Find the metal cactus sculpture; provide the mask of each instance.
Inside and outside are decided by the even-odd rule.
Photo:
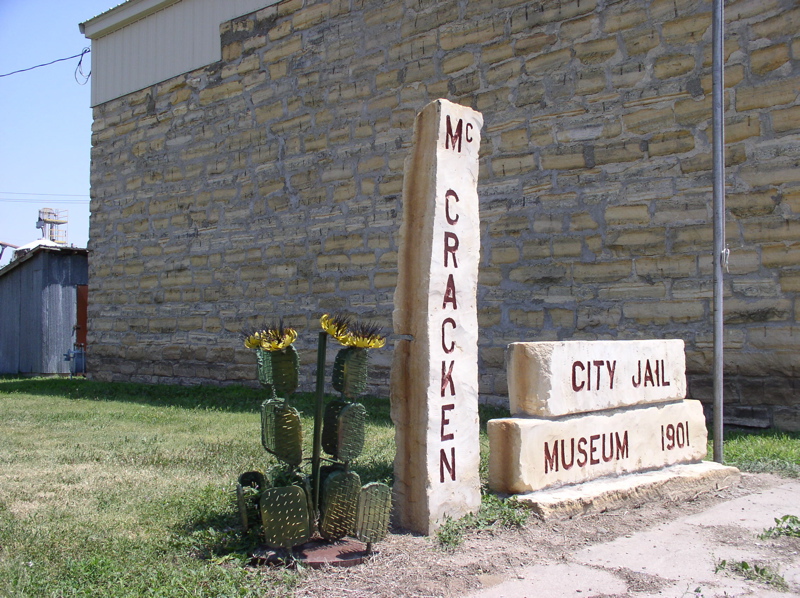
[[[298,384],[299,360],[293,344],[297,337],[296,331],[280,324],[246,334],[245,346],[257,351],[258,379],[271,393],[261,406],[261,436],[264,449],[286,466],[269,482],[261,472],[247,472],[238,477],[237,494],[242,525],[245,529],[258,521],[265,542],[272,547],[290,549],[305,543],[316,534],[325,540],[336,541],[350,535],[367,544],[367,551],[387,534],[391,507],[391,489],[385,484],[372,482],[363,486],[359,475],[350,469],[350,464],[362,454],[365,438],[366,408],[353,400],[366,391],[368,375],[368,349],[381,347],[386,343],[379,327],[355,321],[343,316],[325,314],[320,321],[323,331],[319,334],[317,372],[317,403],[314,424],[314,438],[310,474],[303,473],[303,465],[302,432],[299,413],[287,403]],[[324,405],[324,377],[326,342],[329,335],[344,346],[337,354],[333,368],[332,385],[342,396]],[[322,458],[323,449],[331,458]]]

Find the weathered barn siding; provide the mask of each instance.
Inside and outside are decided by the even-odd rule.
[[[254,357],[237,338],[242,327],[280,315],[299,329],[307,386],[319,314],[336,309],[369,315],[390,327],[403,164],[410,145],[414,115],[428,102],[442,96],[484,113],[479,189],[483,235],[479,293],[481,394],[486,399],[506,396],[504,348],[518,340],[680,338],[686,341],[691,396],[709,400],[712,351],[711,13],[710,3],[693,0],[449,0],[287,0],[221,26],[222,61],[95,107],[92,152],[90,370],[98,379],[224,383],[254,380]],[[800,9],[788,0],[740,0],[727,5],[727,175],[730,270],[726,283],[726,413],[733,421],[798,429],[800,244]],[[390,350],[378,351],[377,391],[385,391]]]
[[[77,285],[86,285],[88,281],[88,268],[86,250],[80,250],[39,248],[32,251],[17,263],[11,262],[0,274],[0,370],[0,374],[70,374],[70,365],[63,357],[74,346],[74,327],[77,322]]]
[[[29,268],[7,272],[0,280],[0,351],[0,373],[17,373],[25,370],[30,371],[33,366],[41,361],[41,340],[37,330],[38,319],[37,315],[41,310],[41,294],[32,294],[31,289],[41,289],[41,269]]]

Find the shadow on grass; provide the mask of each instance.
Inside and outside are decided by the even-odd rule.
[[[758,437],[764,439],[771,439],[778,442],[791,441],[800,441],[800,432],[783,431],[776,429],[763,429],[737,428],[730,426],[726,426],[724,433],[724,437],[725,441],[729,441]],[[713,439],[713,430],[709,426],[709,439]]]
[[[75,378],[0,378],[0,393],[13,393],[55,396],[71,399],[80,399],[100,401],[117,401],[158,406],[168,406],[192,409],[208,409],[235,412],[258,412],[260,404],[265,397],[265,391],[240,385],[222,387],[200,386],[154,385],[131,383],[107,383]]]
[[[116,382],[112,383],[100,382],[76,378],[34,378],[0,377],[0,393],[12,394],[17,393],[99,401],[117,401],[165,407],[175,407],[189,409],[203,409],[230,412],[259,413],[261,404],[268,396],[266,389],[246,387],[241,385],[221,386],[201,386],[155,385]],[[366,407],[369,420],[377,424],[391,424],[388,398],[365,396],[358,399]],[[290,396],[289,403],[304,415],[313,418],[315,410],[315,394],[301,392]],[[326,394],[326,403],[334,397]]]
[[[0,393],[18,393],[100,401],[117,401],[158,406],[214,410],[230,412],[258,413],[262,402],[269,396],[264,388],[247,387],[242,385],[212,386],[157,385],[119,382],[108,383],[76,378],[23,378],[0,375]],[[367,395],[356,399],[366,407],[369,420],[373,423],[391,425],[389,398]],[[297,392],[290,397],[289,401],[301,414],[313,419],[315,411],[315,393]],[[510,417],[507,409],[486,405],[479,405],[480,429],[485,432],[488,419]],[[325,403],[336,397],[326,394]]]
[[[245,531],[241,526],[241,521],[238,513],[226,512],[220,513],[211,513],[202,518],[183,525],[175,526],[172,531],[193,557],[203,559],[213,559],[232,554],[244,555],[250,552],[258,546],[260,542],[257,526]]]

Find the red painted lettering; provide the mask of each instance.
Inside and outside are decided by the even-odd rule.
[[[653,374],[651,366],[649,360],[646,360],[645,364],[644,381],[643,387],[647,387],[648,379],[651,386],[654,386]]]
[[[670,386],[671,384],[667,379],[665,373],[665,371],[664,360],[661,360],[661,372],[662,386]]]
[[[553,450],[551,454],[549,447],[547,442],[545,440],[544,447],[544,459],[545,473],[547,473],[551,470],[558,471],[558,439],[553,444]]]
[[[456,292],[453,274],[449,274],[444,295],[442,309],[445,309],[448,303],[451,303],[454,310],[457,310]]]
[[[604,462],[610,462],[614,457],[614,443],[613,439],[611,435],[602,434],[601,451],[601,455]],[[606,439],[608,435],[608,446],[609,450],[607,455],[606,453]]]
[[[604,370],[608,373],[608,384],[610,389],[614,389],[614,380],[616,365],[616,361],[598,360],[587,360],[586,362],[576,361],[572,363],[571,376],[572,387],[573,391],[577,392],[581,390],[593,390],[592,383],[594,378],[594,390],[600,390],[602,382],[602,374]],[[592,373],[594,367],[594,377]]]
[[[585,369],[581,361],[575,361],[572,365],[572,389],[576,392],[581,390],[585,387],[585,382],[581,381],[580,385],[578,385],[577,380],[577,367],[584,371]]]
[[[676,448],[682,448],[690,445],[689,428],[689,421],[680,422],[676,425],[670,424],[661,426],[661,441],[662,451],[667,450],[672,450]]]
[[[449,348],[446,344],[445,335],[445,325],[450,324],[454,330],[457,326],[455,321],[451,318],[446,318],[442,324],[442,347],[445,353],[448,354],[453,352],[455,348],[455,342],[451,341]]]
[[[453,267],[458,268],[456,257],[456,252],[459,246],[459,240],[456,234],[448,231],[444,232],[444,266],[448,267],[449,263],[448,259],[448,255],[452,255]]]
[[[582,437],[578,441],[578,452],[580,456],[576,462],[579,467],[585,466],[588,460],[588,456],[586,451],[584,447],[586,446],[587,442],[586,438]]]
[[[606,366],[608,371],[610,383],[610,389],[614,389],[614,377],[616,364],[616,360],[612,362],[606,360]]]
[[[629,453],[628,446],[628,431],[624,431],[623,439],[621,440],[618,433],[615,431],[616,443],[616,459],[627,458]]]
[[[455,447],[451,447],[450,452],[450,458],[449,462],[444,448],[440,449],[440,483],[445,483],[445,470],[448,472],[452,481],[456,481],[455,456]]]
[[[470,132],[473,127],[472,123],[467,122],[466,126],[466,130],[465,135],[466,140],[468,143],[473,141],[473,139],[470,135]]]
[[[450,150],[451,144],[453,149],[457,149],[460,154],[461,151],[461,143],[463,120],[459,118],[459,120],[454,134],[452,128],[450,115],[446,115],[446,125],[445,148]]]
[[[454,361],[450,360],[449,368],[446,372],[446,362],[442,361],[441,391],[441,397],[444,397],[446,388],[449,386],[450,390],[450,396],[455,396],[455,389],[453,380],[452,376],[454,364]]]
[[[667,450],[672,450],[675,446],[675,429],[673,424],[668,424],[666,428],[666,438],[667,442],[666,447]]]
[[[634,387],[638,388],[641,384],[641,361],[637,361],[638,369],[638,380],[635,375],[632,378],[632,383]]]
[[[440,433],[441,441],[453,440],[454,436],[453,433],[445,434],[445,428],[450,422],[450,420],[446,418],[446,411],[453,410],[455,406],[454,404],[450,404],[441,406],[441,424]]]
[[[446,192],[445,197],[445,214],[448,224],[453,225],[457,223],[459,219],[459,215],[457,213],[454,218],[450,215],[450,201],[452,198],[455,202],[459,202],[458,196],[454,190],[451,189]]]
[[[570,439],[571,453],[571,457],[569,463],[567,464],[565,456],[565,446],[563,438],[561,441],[561,463],[564,470],[569,470],[573,465],[575,457],[575,439],[574,437]]]
[[[601,360],[596,360],[592,362],[596,369],[596,390],[600,390],[601,376],[601,367],[606,363]]]
[[[596,440],[600,438],[600,435],[591,435],[589,442],[589,461],[591,465],[599,464],[600,460],[595,456],[596,451],[597,453],[597,448],[595,444]]]

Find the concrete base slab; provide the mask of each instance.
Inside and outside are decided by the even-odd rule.
[[[773,525],[776,517],[796,513],[797,499],[800,494],[800,481],[778,479],[775,483],[762,478],[763,489],[718,503],[712,507],[686,516],[668,520],[649,528],[586,547],[574,546],[574,552],[567,551],[558,562],[540,563],[514,570],[513,577],[468,594],[463,598],[539,598],[575,596],[634,596],[638,598],[686,598],[690,597],[721,598],[782,598],[800,595],[800,559],[795,538],[760,539],[758,534]],[[746,562],[769,567],[780,574],[789,586],[786,590],[719,567],[722,560],[732,563]],[[752,479],[741,486],[755,488],[752,478],[769,476],[744,474]]]
[[[594,480],[581,484],[517,495],[517,500],[530,506],[535,513],[544,520],[566,518],[578,515],[617,509],[634,503],[657,498],[667,498],[673,500],[682,500],[701,493],[737,484],[741,475],[738,469],[708,461],[694,464],[678,464],[655,471],[630,474],[617,477]]]

